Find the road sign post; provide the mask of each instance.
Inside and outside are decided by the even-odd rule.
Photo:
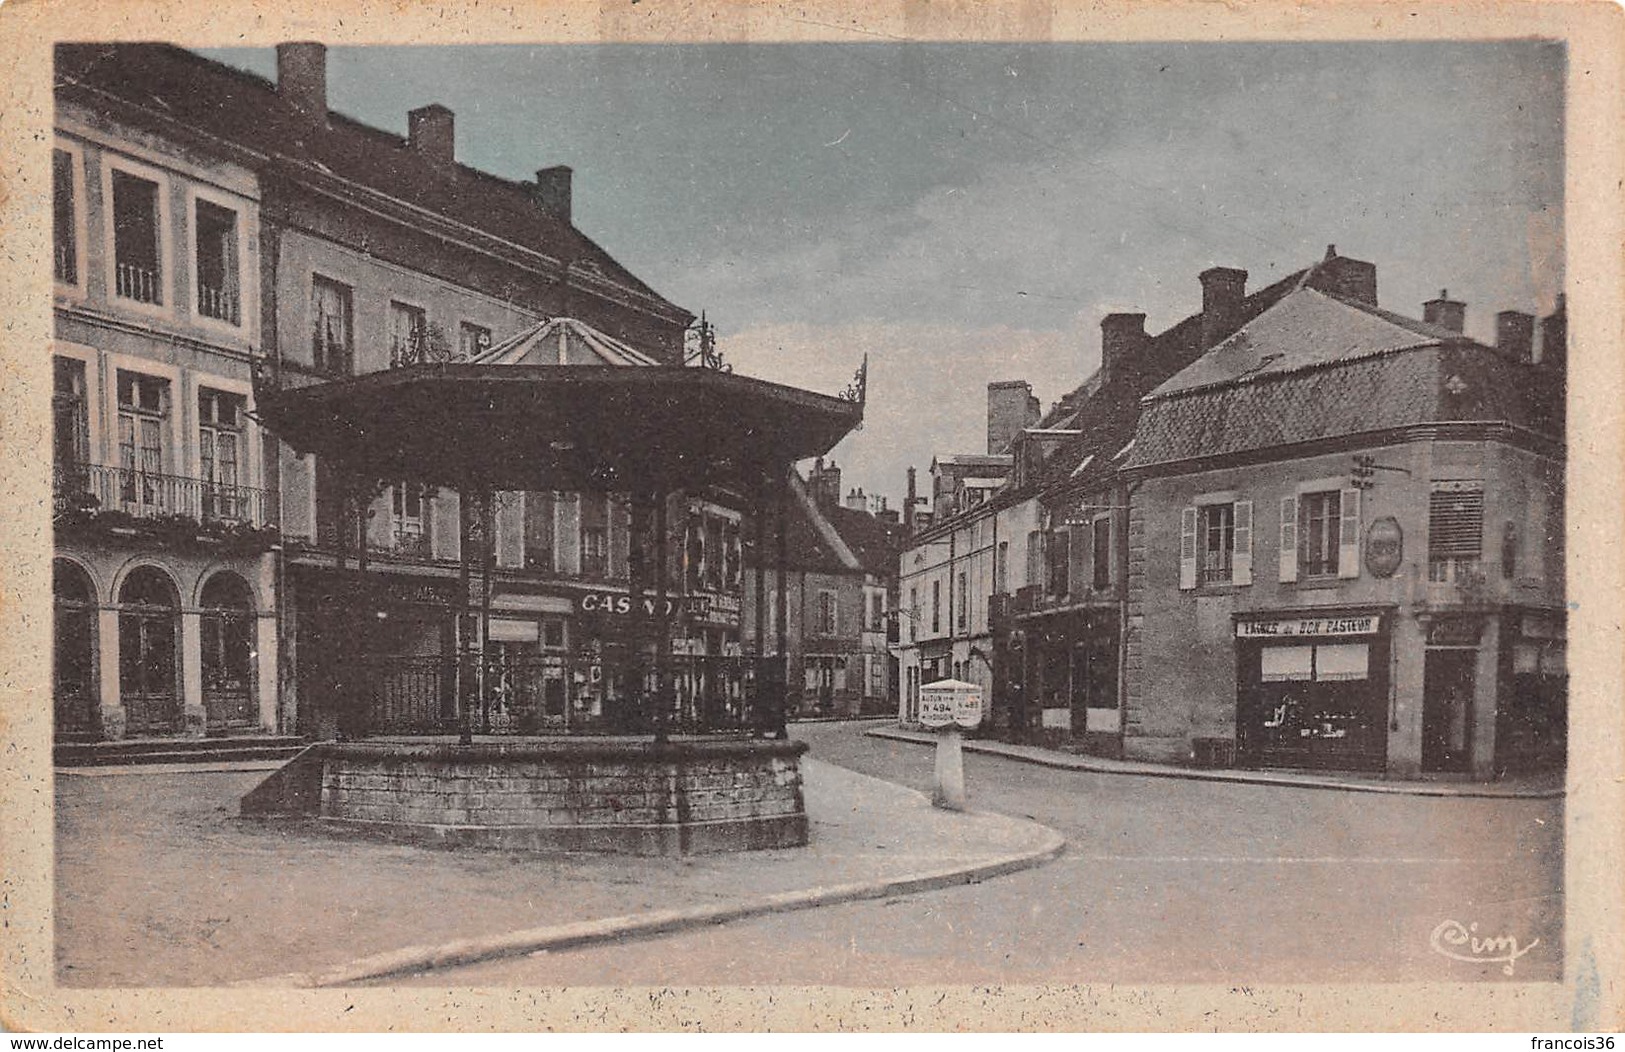
[[[982,691],[978,685],[952,680],[944,680],[922,686],[920,690],[920,721],[926,727],[938,731],[933,798],[933,806],[949,810],[964,811],[967,805],[963,768],[962,729],[977,727],[982,720]]]

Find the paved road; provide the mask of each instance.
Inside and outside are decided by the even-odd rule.
[[[622,944],[498,961],[402,980],[430,985],[597,985],[826,984],[864,986],[955,984],[1378,981],[1396,979],[1550,981],[1561,977],[1562,803],[1557,800],[1441,799],[1055,771],[996,757],[966,755],[967,784],[975,808],[1035,818],[1069,837],[1067,854],[1042,868],[966,887],[785,915]],[[930,748],[861,737],[861,726],[823,724],[796,727],[816,757],[928,791],[932,775]],[[1512,965],[1453,961],[1430,946],[1473,957],[1472,939],[1515,937],[1518,951],[1539,940]],[[1449,920],[1462,924],[1461,943],[1433,932]]]

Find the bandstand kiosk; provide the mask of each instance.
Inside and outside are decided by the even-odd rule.
[[[264,425],[298,453],[314,453],[341,478],[403,478],[458,492],[464,517],[489,521],[495,492],[560,491],[630,494],[632,538],[665,537],[673,497],[727,492],[741,501],[755,540],[755,594],[765,594],[767,518],[777,520],[777,624],[765,624],[765,603],[755,604],[755,654],[747,653],[739,689],[699,705],[673,691],[669,544],[631,544],[626,697],[602,719],[580,729],[519,727],[493,720],[480,640],[489,640],[492,545],[462,545],[455,681],[443,703],[405,718],[371,698],[328,698],[350,714],[339,739],[317,743],[243,799],[244,814],[296,813],[412,840],[539,849],[667,854],[801,845],[808,836],[798,759],[805,746],[788,740],[784,727],[788,478],[796,461],[825,454],[862,421],[866,366],[843,396],[832,397],[711,368],[661,364],[632,350],[577,365],[549,341],[520,337],[467,360],[419,363],[342,379],[291,384],[270,370],[256,375],[257,414]],[[760,654],[771,630],[778,640],[776,657]],[[365,544],[360,544],[358,575],[365,576]]]

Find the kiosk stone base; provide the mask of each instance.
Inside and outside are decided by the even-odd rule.
[[[243,815],[303,814],[362,834],[429,843],[543,851],[574,851],[652,855],[675,855],[805,846],[809,835],[799,760],[806,743],[774,740],[675,740],[663,743],[613,738],[487,740],[461,746],[453,741],[380,739],[314,745],[242,799]]]

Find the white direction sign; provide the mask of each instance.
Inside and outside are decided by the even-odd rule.
[[[937,729],[955,725],[966,728],[975,728],[982,721],[982,688],[976,684],[949,679],[923,685],[920,689],[920,721],[926,728]]]

